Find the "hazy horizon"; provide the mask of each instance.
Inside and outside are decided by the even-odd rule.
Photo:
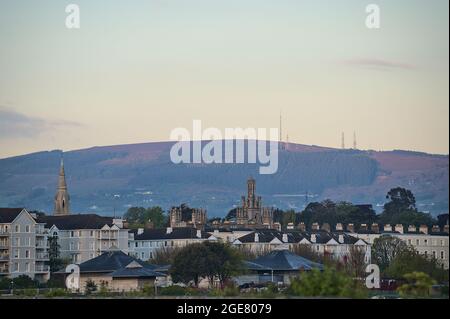
[[[206,127],[216,127],[222,130],[227,127],[278,127],[280,111],[283,115],[283,138],[293,143],[340,148],[341,132],[345,132],[345,147],[352,147],[355,131],[359,149],[384,150],[398,149],[449,155],[448,38],[448,1],[399,0],[394,2],[350,0],[342,1],[304,1],[282,0],[217,1],[193,0],[188,3],[179,0],[123,1],[73,1],[81,7],[81,27],[78,31],[65,28],[65,4],[47,0],[36,2],[0,0],[0,158],[58,149],[65,151],[102,146],[168,141],[171,130],[177,127],[192,128],[192,119],[201,119]],[[381,11],[381,29],[373,30],[365,27],[365,6],[370,3],[379,4]]]

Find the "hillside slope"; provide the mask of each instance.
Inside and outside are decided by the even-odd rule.
[[[96,147],[63,153],[73,211],[112,214],[114,209],[121,214],[130,206],[140,205],[145,206],[160,205],[165,208],[185,202],[193,206],[201,206],[208,209],[209,216],[223,216],[235,205],[239,204],[240,196],[246,192],[246,178],[251,175],[257,180],[257,193],[263,196],[263,204],[300,210],[307,202],[329,198],[333,200],[347,200],[359,203],[383,204],[385,194],[391,187],[400,186],[410,188],[416,195],[420,209],[434,213],[448,212],[448,174],[449,160],[448,156],[402,151],[381,152],[335,149],[289,143],[288,151],[280,151],[278,173],[271,175],[258,175],[258,165],[252,164],[185,164],[175,165],[170,161],[169,154],[172,142],[151,143]],[[21,206],[51,212],[56,185],[61,151],[51,151],[30,154],[0,160],[0,206]]]

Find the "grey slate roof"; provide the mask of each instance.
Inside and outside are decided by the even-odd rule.
[[[24,208],[0,208],[0,223],[11,223],[20,213]]]
[[[333,239],[339,243],[339,235],[343,235],[344,244],[352,244],[356,243],[359,239],[349,235],[342,232],[333,232],[331,233],[323,230],[315,231],[302,232],[297,230],[281,232],[276,230],[258,230],[237,239],[242,243],[251,243],[255,242],[255,233],[259,234],[258,235],[258,241],[262,243],[269,243],[275,238],[283,242],[283,234],[287,234],[287,243],[298,243],[305,238],[309,241],[311,241],[312,234],[315,234],[316,238],[315,243],[324,244],[328,242]]]
[[[36,219],[38,223],[45,223],[47,228],[51,228],[54,224],[60,230],[92,229],[101,229],[104,225],[113,226],[113,218],[111,217],[100,216],[95,214],[75,214],[77,215],[58,216],[38,215]]]
[[[148,268],[143,267],[139,268],[130,268],[126,267],[117,270],[111,273],[112,278],[143,278],[158,277],[165,276],[165,274],[157,272]]]
[[[275,250],[266,255],[260,257],[256,259],[246,263],[247,267],[251,270],[264,270],[287,271],[297,271],[301,269],[306,270],[311,270],[316,268],[323,271],[323,265],[309,260],[293,253],[288,250]]]
[[[124,268],[132,262],[136,262],[146,268],[152,269],[156,266],[149,265],[140,260],[126,254],[122,251],[108,251],[94,258],[84,262],[79,265],[81,274],[82,273],[97,272],[106,273],[115,271]]]

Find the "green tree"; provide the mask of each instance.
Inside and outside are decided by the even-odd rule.
[[[174,282],[181,282],[187,284],[193,282],[194,286],[198,286],[199,281],[201,277],[207,273],[205,268],[207,263],[207,257],[208,253],[205,246],[200,243],[196,243],[187,246],[183,248],[178,252],[174,258],[173,263],[169,271],[171,275]]]
[[[449,275],[448,270],[443,269],[436,258],[432,257],[428,257],[420,254],[411,247],[402,251],[396,255],[386,270],[385,273],[388,277],[398,279],[402,279],[406,274],[416,272],[421,272],[426,274],[435,280],[439,282],[444,282],[448,281]]]
[[[409,249],[405,242],[400,239],[396,237],[390,236],[382,236],[375,239],[371,249],[372,255],[372,262],[378,265],[382,272],[387,269],[387,268],[397,255],[406,250]]]
[[[85,294],[88,295],[92,294],[93,292],[97,291],[97,286],[93,280],[89,279],[88,279],[85,284]]]
[[[404,274],[404,278],[407,282],[401,286],[397,289],[400,295],[401,296],[407,298],[424,298],[429,296],[432,285],[436,282],[426,274],[422,272],[413,272],[405,275]]]
[[[386,199],[389,199],[389,202],[384,205],[384,212],[391,214],[399,213],[406,210],[416,210],[416,201],[413,193],[409,190],[400,187],[396,187],[391,189],[386,195]]]
[[[185,247],[180,250],[175,257],[170,270],[172,277],[175,282],[182,282],[188,285],[191,281],[196,287],[201,278],[207,278],[212,282],[216,277],[222,285],[233,275],[237,274],[242,271],[242,256],[240,252],[232,247],[228,244],[209,242],[202,242],[204,243],[193,244]]]
[[[287,294],[291,295],[309,297],[334,297],[357,298],[363,298],[367,297],[367,292],[360,282],[351,278],[350,276],[343,272],[338,271],[335,269],[327,267],[322,271],[316,269],[306,272],[302,272],[299,277],[292,280],[290,285],[287,290]]]
[[[167,218],[162,208],[158,206],[154,206],[154,207],[147,208],[145,212],[145,223],[147,222],[151,222],[155,228],[161,228],[165,226],[167,221]]]

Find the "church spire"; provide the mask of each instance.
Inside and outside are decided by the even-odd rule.
[[[63,158],[61,156],[61,161],[58,181],[58,185],[57,192],[55,196],[55,200],[54,215],[70,215],[70,197],[68,193],[66,180],[65,178],[65,174]]]

